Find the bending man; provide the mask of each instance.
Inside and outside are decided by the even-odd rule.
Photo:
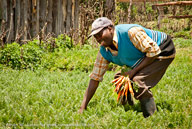
[[[154,101],[153,95],[150,89],[156,85],[160,80],[165,73],[166,70],[173,60],[175,56],[175,48],[170,36],[162,32],[151,30],[136,24],[122,24],[114,26],[111,20],[105,17],[100,17],[93,22],[92,27],[92,31],[89,37],[94,36],[97,41],[100,45],[100,50],[98,53],[96,61],[92,72],[90,76],[90,80],[89,85],[85,93],[83,101],[79,111],[81,114],[87,106],[90,100],[94,94],[98,86],[100,81],[102,81],[104,75],[107,70],[109,62],[111,62],[120,66],[126,66],[131,68],[132,70],[121,73],[117,73],[116,76],[120,74],[127,75],[135,82],[139,85],[139,90],[134,92],[134,97],[141,102],[141,107],[144,117],[150,116],[154,113],[156,109],[156,105]],[[128,98],[128,103],[132,105],[133,104],[129,94]],[[122,104],[126,104],[126,102],[122,102]]]

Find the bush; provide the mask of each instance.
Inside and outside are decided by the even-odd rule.
[[[4,49],[0,50],[0,64],[10,67],[14,69],[29,69],[33,70],[41,67],[50,69],[54,68],[58,69],[68,69],[68,67],[65,67],[66,62],[65,60],[59,61],[62,57],[68,58],[64,56],[66,51],[72,48],[73,48],[73,42],[70,37],[62,35],[60,35],[56,38],[52,38],[51,41],[46,43],[42,41],[41,44],[39,40],[35,40],[28,42],[28,43],[21,46],[17,43],[7,44],[7,45]],[[71,61],[67,59],[67,62],[69,63],[73,61]],[[73,69],[74,65],[71,66],[70,69]],[[61,58],[57,58],[60,56]]]
[[[22,47],[21,45],[21,60],[22,68],[25,69],[29,68],[30,69],[34,69],[38,68],[41,64],[42,57],[43,55],[43,51],[36,42],[31,41],[31,42],[28,43],[23,45]]]
[[[63,34],[59,35],[56,39],[55,37],[56,51],[66,51],[64,50],[69,49],[73,48],[73,42],[71,38],[66,35],[65,36]]]
[[[0,51],[0,63],[5,65],[14,69],[27,69],[27,68],[31,69],[35,69],[39,67],[41,63],[42,53],[43,55],[43,50],[38,46],[36,42],[30,42],[27,44],[25,44],[21,46],[17,43],[8,44],[5,48]]]
[[[20,56],[21,56],[20,50],[20,46],[19,44],[14,42],[15,43],[9,44],[7,44],[7,45],[4,49],[0,51],[0,63],[15,69],[16,67],[16,69],[20,69],[21,67],[21,60]]]

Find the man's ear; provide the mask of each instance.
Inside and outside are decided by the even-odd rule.
[[[110,30],[114,29],[110,26],[108,26],[108,29]]]
[[[113,29],[111,28],[113,27],[109,26],[107,27],[110,33],[111,33]]]
[[[114,32],[113,33],[114,29],[114,28],[110,26],[108,26],[109,31],[113,34]]]

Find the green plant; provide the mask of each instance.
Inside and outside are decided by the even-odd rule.
[[[146,3],[146,13],[149,14],[149,13],[154,14],[154,10],[153,10],[151,5],[152,4]]]
[[[0,63],[5,65],[14,69],[35,69],[39,67],[40,67],[41,63],[42,55],[43,55],[43,51],[37,43],[37,42],[30,41],[30,42],[21,46],[17,43],[7,44],[7,45],[4,49],[0,50]]]
[[[40,47],[36,42],[30,41],[32,42],[28,42],[28,43],[21,46],[21,58],[22,68],[25,69],[29,68],[30,69],[34,69],[38,68],[41,64],[42,57],[43,55],[43,51]]]
[[[175,32],[174,35],[174,37],[181,38],[192,39],[191,34],[190,36],[190,31],[178,31],[180,32]]]
[[[10,67],[13,68],[20,69],[21,67],[21,60],[20,45],[17,43],[15,42],[11,44],[7,44],[4,49],[0,50],[0,62],[1,64],[5,64],[5,65]]]
[[[55,37],[56,51],[65,51],[67,49],[71,49],[73,46],[73,42],[71,38],[66,35],[60,34],[62,35],[59,35],[56,39]]]

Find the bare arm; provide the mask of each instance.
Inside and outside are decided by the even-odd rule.
[[[79,113],[82,113],[85,108],[86,110],[86,108],[88,104],[95,92],[99,84],[99,81],[98,81],[91,79],[90,80],[89,85],[85,93],[84,98],[82,102],[81,106],[79,110]]]
[[[129,75],[129,76],[131,80],[138,71],[139,73],[139,71],[153,62],[155,61],[153,60],[155,60],[157,56],[153,57],[145,57],[141,63],[133,69],[130,71],[124,73],[124,75]]]
[[[93,96],[99,84],[99,80],[100,81],[102,81],[103,77],[103,76],[107,70],[109,62],[105,59],[103,57],[100,52],[100,50],[97,55],[96,61],[95,61],[93,70],[91,74],[90,73],[90,78],[93,78],[91,79],[90,80],[89,85],[84,95],[84,98],[81,105],[80,110],[79,108],[79,113],[82,113],[84,109],[86,109],[87,106],[89,102]],[[98,81],[97,81],[93,79],[97,79]]]

